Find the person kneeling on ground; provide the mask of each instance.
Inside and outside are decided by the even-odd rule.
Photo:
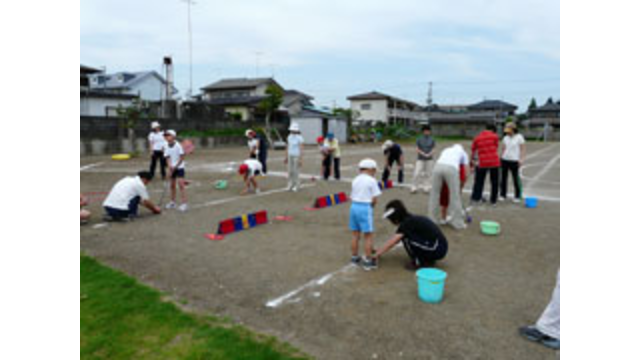
[[[84,206],[88,205],[88,201],[86,197],[84,195],[80,194],[80,208],[81,206],[80,213],[80,220],[81,224],[85,224],[89,219],[91,215],[90,211],[83,209]]]
[[[161,214],[161,209],[152,202],[149,197],[146,186],[152,179],[151,173],[147,171],[142,171],[133,177],[125,177],[116,183],[105,200],[103,206],[106,212],[106,220],[111,221],[115,221],[130,220],[137,216],[138,212],[138,207],[140,203],[155,214]]]
[[[430,267],[434,266],[436,261],[441,260],[447,255],[448,249],[448,243],[446,238],[437,225],[427,217],[413,215],[408,212],[402,201],[398,200],[392,200],[387,204],[383,218],[387,219],[393,224],[397,226],[396,234],[389,239],[379,250],[375,258],[376,260],[391,249],[402,240],[405,249],[410,259],[410,263],[406,264],[408,269],[413,270],[424,267]]]
[[[364,159],[359,164],[360,173],[352,182],[352,187],[351,196],[352,204],[350,210],[349,226],[352,233],[352,253],[351,264],[358,265],[362,260],[363,269],[367,271],[378,268],[376,260],[372,258],[373,248],[373,239],[374,227],[373,210],[377,201],[377,197],[381,195],[381,191],[375,178],[375,174],[377,170],[377,165],[375,161],[371,159]],[[364,233],[365,247],[365,256],[363,260],[359,255],[359,242],[361,233]]]
[[[239,168],[238,173],[242,176],[245,183],[245,189],[241,193],[242,195],[247,194],[253,190],[256,194],[260,192],[256,177],[262,175],[262,164],[258,160],[252,159],[247,159]]]

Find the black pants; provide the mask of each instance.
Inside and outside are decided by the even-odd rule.
[[[492,204],[496,204],[498,195],[499,175],[499,170],[498,166],[493,168],[476,168],[475,173],[475,178],[472,196],[471,199],[476,202],[482,200],[484,189],[484,183],[488,171],[490,175],[491,187],[491,193],[490,200]]]
[[[419,267],[427,265],[433,265],[437,261],[442,260],[447,255],[448,249],[448,244],[444,243],[436,249],[432,251],[428,251],[420,248],[409,245],[405,242],[403,242],[405,249],[413,264]]]
[[[259,153],[258,160],[262,165],[264,175],[265,174],[267,174],[267,154],[265,150],[265,152],[262,151]]]
[[[333,162],[334,170],[334,177],[336,180],[340,180],[340,158],[334,158],[333,156],[329,155],[327,156],[326,156],[323,162],[324,170],[324,179],[327,180],[329,179],[331,172],[331,168]]]
[[[128,210],[124,210],[112,208],[107,206],[104,207],[106,213],[115,220],[120,220],[131,217],[136,217],[138,213],[138,207],[141,200],[140,196],[136,196],[129,202],[128,206]]]
[[[164,156],[164,152],[160,150],[161,151],[153,151],[150,167],[150,172],[153,178],[155,174],[156,165],[159,159],[160,165],[160,170],[163,181],[164,180],[166,176],[166,159]]]
[[[388,158],[388,164],[385,168],[383,172],[382,179],[383,182],[386,182],[389,178],[391,174],[391,168],[393,167],[394,163],[397,163],[399,167],[398,174],[398,183],[403,183],[404,178],[403,165],[404,164],[401,164],[399,159],[394,158],[390,158],[389,160]]]
[[[508,175],[511,171],[514,184],[515,192],[515,198],[521,199],[522,195],[521,183],[519,176],[519,162],[517,161],[502,160],[501,175],[500,197],[506,198],[507,194],[508,184]]]

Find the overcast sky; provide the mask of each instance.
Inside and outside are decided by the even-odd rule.
[[[474,103],[485,98],[502,99],[525,108],[533,96],[541,103],[551,96],[557,99],[560,93],[560,0],[404,0],[385,1],[367,0],[197,0],[192,7],[194,91],[221,78],[236,77],[273,76],[282,86],[300,90],[314,96],[318,105],[347,105],[346,96],[376,90],[424,104],[427,96],[428,82],[432,80],[434,102],[442,104]],[[80,25],[81,64],[106,68],[108,72],[146,70],[161,70],[162,57],[170,54],[174,58],[176,85],[183,96],[189,87],[187,4],[180,0],[81,0]]]

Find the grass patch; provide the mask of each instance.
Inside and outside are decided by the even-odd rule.
[[[81,323],[81,358],[86,359],[245,359],[249,360],[266,359],[309,359],[298,351],[274,338],[256,334],[229,321],[209,316],[205,317],[183,312],[172,303],[163,301],[161,293],[140,283],[122,273],[102,265],[90,257],[81,255]]]

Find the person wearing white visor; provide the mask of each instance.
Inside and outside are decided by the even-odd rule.
[[[377,268],[377,261],[372,257],[373,249],[373,241],[374,225],[373,210],[377,201],[377,197],[381,195],[381,191],[375,178],[375,174],[377,170],[377,163],[371,159],[364,159],[359,164],[360,174],[353,180],[352,185],[351,198],[352,202],[350,212],[349,226],[352,233],[352,242],[351,246],[352,254],[351,262],[356,265],[362,263],[363,269],[367,271],[373,269]],[[359,254],[359,243],[361,234],[364,234],[365,246],[365,256],[363,260]]]
[[[299,170],[302,166],[302,159],[304,148],[304,139],[301,135],[298,123],[291,123],[289,128],[290,134],[287,139],[287,144],[286,153],[284,161],[288,168],[288,191],[297,192],[300,187]]]
[[[161,125],[157,121],[151,122],[151,131],[148,137],[149,149],[151,159],[150,170],[152,177],[155,176],[155,172],[156,166],[159,161],[160,165],[160,170],[163,181],[166,177],[166,168],[167,164],[164,155],[164,150],[166,146],[166,141],[164,137],[164,133],[161,129]]]
[[[435,266],[436,261],[444,259],[448,251],[448,243],[446,238],[438,226],[429,218],[409,213],[402,201],[398,200],[392,200],[386,206],[383,218],[388,219],[393,225],[398,226],[396,232],[378,251],[374,258],[377,260],[401,241],[407,253],[410,258],[410,262],[405,266],[408,270],[414,270],[425,267],[430,267]]]

